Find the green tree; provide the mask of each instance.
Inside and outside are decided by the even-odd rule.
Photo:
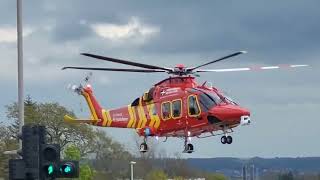
[[[91,144],[95,137],[93,129],[89,126],[81,124],[68,124],[63,121],[64,114],[69,114],[74,116],[74,113],[63,106],[62,106],[57,103],[40,103],[33,101],[29,96],[25,101],[25,124],[42,125],[46,126],[48,137],[49,142],[61,144],[60,145],[62,149],[69,144],[75,144],[80,150],[82,156],[86,155],[87,153],[92,152]],[[8,127],[13,137],[16,137],[19,129],[18,112],[18,106],[16,102],[6,106],[7,110],[7,115],[8,119],[12,121],[12,124]]]
[[[79,148],[75,147],[77,146],[72,145],[68,147],[67,147],[64,152],[64,159],[67,160],[74,160],[79,161],[81,158],[81,156]]]
[[[10,157],[11,156],[5,155],[4,156],[3,152],[17,149],[18,147],[17,140],[13,138],[12,137],[7,127],[1,123],[0,124],[0,176],[6,179],[8,179],[8,161]]]
[[[64,114],[69,114],[74,117],[74,113],[58,103],[51,102],[41,103],[34,101],[29,96],[25,101],[25,124],[38,125],[45,125],[48,133],[47,139],[49,143],[59,143],[66,158],[73,159],[79,159],[89,154],[96,155],[96,162],[91,165],[103,171],[99,174],[117,172],[119,171],[111,171],[114,169],[121,169],[120,173],[122,177],[127,174],[128,169],[127,165],[128,159],[132,158],[131,154],[126,149],[123,145],[113,140],[104,131],[92,129],[92,126],[84,124],[68,124],[63,121]],[[12,122],[7,126],[0,126],[0,150],[2,151],[16,149],[18,141],[16,139],[19,129],[18,112],[18,106],[16,102],[6,106],[6,110],[7,118]],[[2,157],[2,153],[0,156],[0,172],[6,172],[6,168],[3,164],[7,164],[7,157]],[[86,165],[80,168],[84,169],[80,173],[88,172],[91,175],[93,171],[88,169],[89,165]],[[91,176],[84,175],[81,177],[87,177]],[[110,162],[106,166],[106,162]],[[118,172],[118,177],[120,176]]]
[[[108,136],[107,136],[106,132],[100,129],[97,129],[95,132],[95,138],[93,141],[93,151],[96,155],[96,159],[99,160],[119,159],[122,159],[127,160],[130,158],[132,158],[131,154],[127,151],[123,145],[113,140]]]
[[[88,164],[84,164],[80,166],[80,173],[79,177],[80,175],[79,179],[82,180],[92,180],[94,178],[94,174],[89,165]]]
[[[100,174],[107,173],[110,178],[110,179],[125,178],[127,177],[128,171],[128,163],[132,158],[132,156],[126,149],[123,145],[113,140],[106,133],[106,132],[100,129],[97,129],[95,133],[95,138],[92,144],[93,151],[92,151],[95,156],[95,159],[93,164],[92,165],[95,169],[97,172],[98,170],[97,174]]]
[[[166,173],[162,170],[156,169],[158,170],[153,170],[148,173],[145,178],[147,180],[167,180],[168,178]]]
[[[205,179],[208,180],[227,180],[227,179],[223,174],[215,173],[209,173],[205,175]]]

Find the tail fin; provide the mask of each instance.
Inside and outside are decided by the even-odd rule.
[[[87,85],[81,89],[81,94],[85,99],[89,107],[89,108],[91,115],[91,119],[95,120],[99,120],[102,121],[103,119],[102,112],[102,108],[98,102],[93,94],[92,88],[91,85]]]
[[[91,119],[78,119],[78,120],[67,115],[64,117],[64,121],[68,123],[72,123],[76,122],[83,123],[87,123],[97,125],[99,126],[102,123],[103,119],[102,113],[102,109],[100,105],[97,101],[93,94],[93,93],[91,85],[90,86],[89,84],[84,87],[81,85],[74,90],[77,94],[82,95],[85,99],[89,107],[90,112],[91,116]]]

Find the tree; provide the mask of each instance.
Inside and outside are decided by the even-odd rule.
[[[153,170],[148,173],[145,178],[147,180],[167,180],[168,178],[166,173],[162,170],[156,169],[158,170]]]
[[[226,180],[227,179],[223,174],[213,173],[209,173],[205,175],[205,179],[208,180]]]
[[[97,129],[95,133],[95,138],[92,144],[93,144],[93,151],[92,151],[95,156],[95,159],[93,164],[92,164],[98,172],[96,173],[101,174],[106,173],[111,179],[122,178],[126,178],[128,173],[128,163],[132,158],[132,156],[126,149],[123,145],[113,140],[109,137],[107,135],[105,131],[98,129]]]
[[[3,152],[17,149],[18,147],[17,140],[13,138],[12,137],[7,127],[1,123],[0,124],[0,174],[4,179],[8,179],[8,161],[10,157],[11,156],[5,155],[4,156]]]
[[[25,102],[25,124],[43,125],[46,126],[49,141],[60,144],[62,149],[70,143],[75,144],[80,149],[82,157],[83,156],[92,151],[91,145],[90,145],[94,138],[94,132],[90,126],[81,124],[68,124],[63,121],[64,115],[69,114],[74,116],[73,112],[62,106],[57,103],[38,103],[34,101],[28,96]],[[15,103],[6,106],[7,110],[7,116],[10,121],[11,119],[13,123],[8,127],[13,137],[16,137],[19,129],[18,111],[18,107],[17,103]]]
[[[79,161],[81,158],[81,156],[79,148],[75,147],[77,146],[72,145],[68,147],[67,147],[64,152],[64,159],[67,160],[74,160]]]
[[[100,129],[97,129],[95,132],[95,137],[93,141],[93,151],[96,155],[96,159],[98,160],[102,160],[119,159],[127,160],[130,158],[132,158],[131,154],[127,151],[123,145],[115,141],[111,138],[107,136],[106,132]]]
[[[28,96],[25,102],[25,124],[38,125],[42,125],[46,126],[48,143],[55,143],[60,144],[62,152],[63,152],[66,159],[82,161],[80,168],[80,176],[83,180],[93,176],[93,172],[88,164],[83,163],[83,158],[90,154],[90,157],[96,156],[96,162],[91,165],[102,171],[100,174],[106,174],[107,170],[117,169],[114,171],[109,171],[109,175],[114,174],[118,177],[127,176],[128,168],[128,160],[132,158],[132,156],[123,145],[113,140],[103,131],[98,129],[98,130],[93,129],[90,125],[82,124],[68,124],[63,121],[64,114],[69,114],[74,117],[74,113],[58,103],[51,102],[41,103],[34,101]],[[13,103],[6,106],[6,110],[7,118],[12,122],[7,126],[0,124],[0,151],[16,149],[18,144],[17,137],[19,129],[18,111],[18,107],[17,103]],[[3,164],[7,164],[7,159],[3,159],[2,154],[0,156],[0,173],[7,171]]]
[[[279,180],[293,180],[294,179],[293,174],[294,173],[291,172],[287,173],[279,175]]]

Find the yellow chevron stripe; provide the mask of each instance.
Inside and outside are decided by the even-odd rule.
[[[130,128],[132,125],[134,123],[132,110],[130,105],[128,105],[128,106],[129,120],[127,126],[127,128]]]
[[[140,120],[141,122],[140,112],[138,111],[140,111],[138,107],[134,107],[137,108],[135,110],[138,116],[137,122],[136,123],[135,128],[139,128]]]
[[[158,129],[158,128],[160,125],[160,119],[158,114],[153,117],[156,119],[156,123],[154,124],[154,128]]]
[[[102,109],[103,122],[102,126],[106,126],[108,122],[107,113],[105,109]]]
[[[142,128],[144,127],[147,120],[145,115],[143,106],[142,105],[142,98],[140,98],[139,104],[138,108],[139,118],[140,119],[138,124],[138,128]]]
[[[148,105],[147,106],[147,110],[148,108],[149,115],[151,119],[150,124],[149,122],[149,127],[153,127],[154,124],[156,120],[153,114],[153,112],[154,104],[150,104]]]
[[[136,127],[136,124],[137,122],[135,108],[133,107],[131,107],[131,110],[133,114],[133,122],[131,127],[134,128]]]
[[[91,100],[88,93],[84,92],[83,91],[86,100],[89,106],[90,111],[92,116],[93,116],[94,119],[98,119],[97,115],[94,108]]]
[[[138,108],[138,113],[139,119],[138,126],[136,127],[141,128],[143,120],[143,117],[140,106]]]
[[[110,115],[110,111],[108,109],[106,112],[108,121],[107,126],[110,126],[112,122],[112,119]]]
[[[139,105],[137,107],[138,114],[139,120],[137,127],[137,128],[141,128],[141,126],[143,119],[142,121],[141,111],[140,107],[142,103],[142,99],[140,97],[139,101]]]
[[[145,112],[144,108],[145,107],[141,106],[142,114],[144,118],[142,119],[144,120],[142,124],[142,128],[144,128],[145,127],[147,122],[147,118],[146,113],[147,113],[149,112]]]

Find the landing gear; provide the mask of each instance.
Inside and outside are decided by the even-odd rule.
[[[234,141],[233,140],[232,136],[225,136],[225,135],[221,137],[221,143],[224,144],[230,144]]]
[[[233,140],[232,136],[227,136],[227,144],[231,144],[233,141]]]
[[[185,137],[184,147],[184,151],[182,152],[186,153],[190,153],[194,152],[194,146],[189,142],[188,141],[188,137]]]
[[[188,153],[192,153],[194,150],[194,148],[192,144],[190,143],[186,145],[184,152]]]
[[[148,151],[148,147],[146,143],[144,142],[145,143],[141,143],[140,148],[140,152],[144,153]]]
[[[226,144],[227,140],[226,136],[222,136],[221,138],[221,142],[222,144]]]
[[[139,147],[140,152],[144,153],[148,151],[148,146],[146,142],[146,136],[144,139],[144,142],[140,144],[140,149]]]

